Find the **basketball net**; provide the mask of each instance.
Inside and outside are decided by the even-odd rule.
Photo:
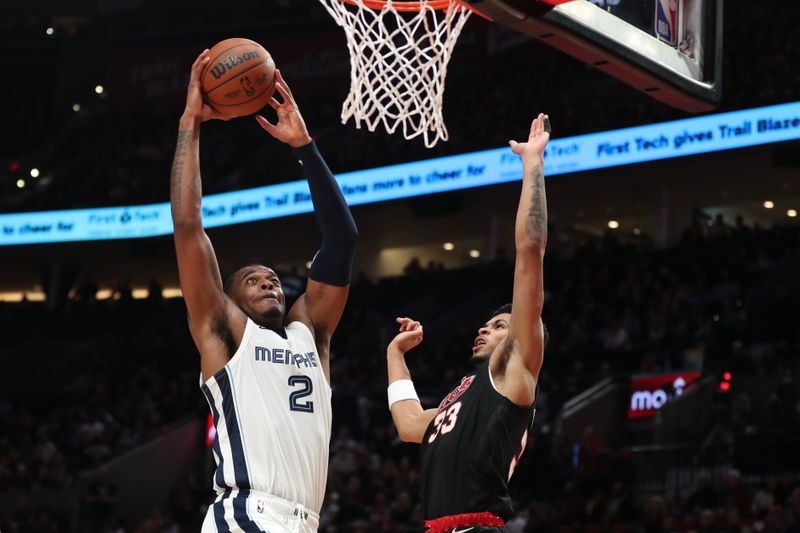
[[[440,140],[446,141],[449,135],[442,116],[444,90],[448,64],[455,44],[471,12],[458,1],[425,0],[417,2],[362,0],[320,0],[334,19],[345,31],[351,62],[351,82],[349,94],[343,105],[341,119],[344,124],[352,117],[357,128],[361,128],[363,123],[372,133],[380,123],[392,135],[401,125],[404,137],[409,140],[422,135],[426,147],[431,148]]]

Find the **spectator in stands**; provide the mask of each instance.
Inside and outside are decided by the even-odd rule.
[[[89,486],[84,496],[86,512],[87,510],[86,522],[92,524],[92,529],[99,531],[108,527],[110,523],[118,502],[118,491],[116,486],[110,478],[110,474],[107,467],[102,467],[98,473],[97,479]]]
[[[717,502],[717,496],[711,485],[709,471],[702,470],[696,475],[694,487],[686,502],[686,510],[692,513],[696,513],[704,509],[710,509],[715,507]]]

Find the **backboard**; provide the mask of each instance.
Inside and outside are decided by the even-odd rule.
[[[464,0],[489,18],[537,38],[573,56],[674,107],[692,112],[706,111],[714,108],[721,98],[723,0]]]

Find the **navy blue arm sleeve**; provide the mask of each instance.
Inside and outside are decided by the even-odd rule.
[[[296,157],[300,160],[309,186],[316,217],[322,234],[321,246],[313,261],[310,272],[310,278],[321,283],[337,286],[349,285],[358,234],[354,219],[339,187],[327,165],[320,154],[313,141],[307,145],[293,150]]]

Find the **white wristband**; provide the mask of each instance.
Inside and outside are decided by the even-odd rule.
[[[390,384],[387,390],[388,396],[388,402],[390,410],[394,403],[405,400],[414,400],[418,402],[420,401],[415,389],[412,381],[408,379],[401,379],[403,380],[398,380]]]

